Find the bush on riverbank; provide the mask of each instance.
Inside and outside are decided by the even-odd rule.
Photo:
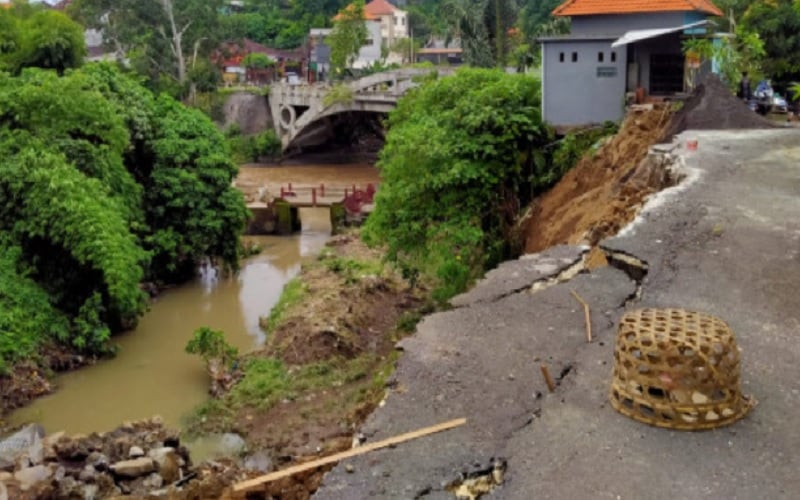
[[[552,132],[542,123],[539,107],[540,83],[529,76],[505,74],[501,71],[463,68],[453,76],[426,83],[403,98],[389,117],[386,144],[380,156],[382,184],[376,198],[376,208],[367,221],[364,234],[368,242],[388,244],[388,257],[399,264],[410,277],[419,273],[432,278],[439,284],[433,295],[443,301],[463,290],[486,269],[513,254],[512,232],[520,207],[526,205],[534,195],[556,180],[550,175],[551,165],[542,149],[552,138]]]
[[[165,96],[157,97],[109,64],[93,64],[61,75],[30,67],[17,77],[0,74],[0,250],[4,256],[0,266],[0,337],[0,368],[32,353],[42,342],[55,341],[84,352],[102,351],[111,332],[131,327],[146,307],[146,296],[139,286],[142,281],[176,282],[193,275],[197,260],[209,255],[232,267],[238,266],[239,239],[247,214],[241,194],[230,186],[237,169],[227,154],[223,137],[205,116]]]

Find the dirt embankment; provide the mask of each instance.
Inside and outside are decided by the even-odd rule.
[[[561,243],[586,243],[593,245],[605,237],[616,233],[621,227],[632,219],[647,196],[663,187],[659,178],[646,171],[647,167],[640,168],[642,161],[647,155],[649,147],[663,139],[670,125],[673,112],[670,104],[656,105],[653,109],[643,108],[629,113],[617,134],[594,154],[585,156],[557,185],[534,202],[527,226],[525,251],[531,254]]]
[[[380,251],[367,248],[355,233],[333,237],[316,261],[305,263],[296,283],[287,285],[283,299],[261,323],[270,331],[268,343],[262,351],[246,356],[241,365],[254,361],[276,360],[286,369],[285,380],[279,375],[260,375],[251,369],[245,369],[237,385],[218,401],[221,407],[205,415],[198,425],[209,431],[233,431],[245,437],[250,450],[259,450],[268,456],[272,468],[278,469],[351,448],[355,431],[385,396],[386,381],[394,366],[396,342],[412,328],[420,315],[422,289],[413,289],[398,275],[383,264]],[[316,470],[271,483],[269,493],[283,499],[306,499],[317,489],[325,470]],[[263,391],[264,397],[254,399],[248,395],[271,383],[275,390]],[[254,470],[248,476],[258,475]]]
[[[618,133],[595,153],[586,156],[552,189],[533,202],[527,223],[525,253],[534,253],[562,243],[596,245],[600,240],[615,234],[633,219],[649,195],[675,183],[676,179],[658,165],[645,160],[652,145],[671,141],[676,134],[689,129],[735,129],[772,128],[773,124],[748,108],[744,103],[729,92],[716,76],[712,75],[703,81],[685,102],[665,103],[635,108],[628,113]]]

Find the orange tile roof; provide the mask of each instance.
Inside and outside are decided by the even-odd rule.
[[[380,16],[387,15],[391,14],[397,10],[397,8],[386,0],[373,0],[365,5],[365,12],[370,15],[376,16]]]
[[[709,0],[567,0],[553,11],[553,16],[572,16],[606,14],[624,14],[658,12],[675,11],[697,11],[716,16],[723,16],[722,11]]]
[[[354,8],[353,4],[349,4],[332,18],[335,21],[340,19],[343,17],[342,14],[343,11],[350,11]],[[367,20],[376,21],[380,18],[374,14],[367,12],[365,8],[364,13],[364,19]]]

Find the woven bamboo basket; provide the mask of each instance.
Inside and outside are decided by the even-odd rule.
[[[619,412],[638,421],[660,427],[682,430],[705,430],[730,424],[744,417],[755,404],[755,400],[741,394],[739,379],[739,353],[733,333],[725,322],[707,314],[676,309],[643,309],[625,313],[620,322],[615,350],[615,360],[610,395],[611,404]]]

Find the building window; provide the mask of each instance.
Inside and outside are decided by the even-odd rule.
[[[578,61],[578,53],[576,52],[572,52],[572,62],[574,63]]]
[[[398,26],[399,24],[399,19],[398,17],[394,17],[394,22],[395,26]]]
[[[611,62],[616,62],[616,53],[617,52],[613,51],[611,53]]]
[[[602,63],[603,61],[604,63],[604,52],[600,51],[602,52],[598,52],[598,62]]]
[[[563,63],[564,61],[565,63],[565,53],[563,52],[562,51],[559,55],[559,62]]]
[[[374,44],[374,40],[371,38],[367,38],[365,42],[365,46],[370,46]]]

